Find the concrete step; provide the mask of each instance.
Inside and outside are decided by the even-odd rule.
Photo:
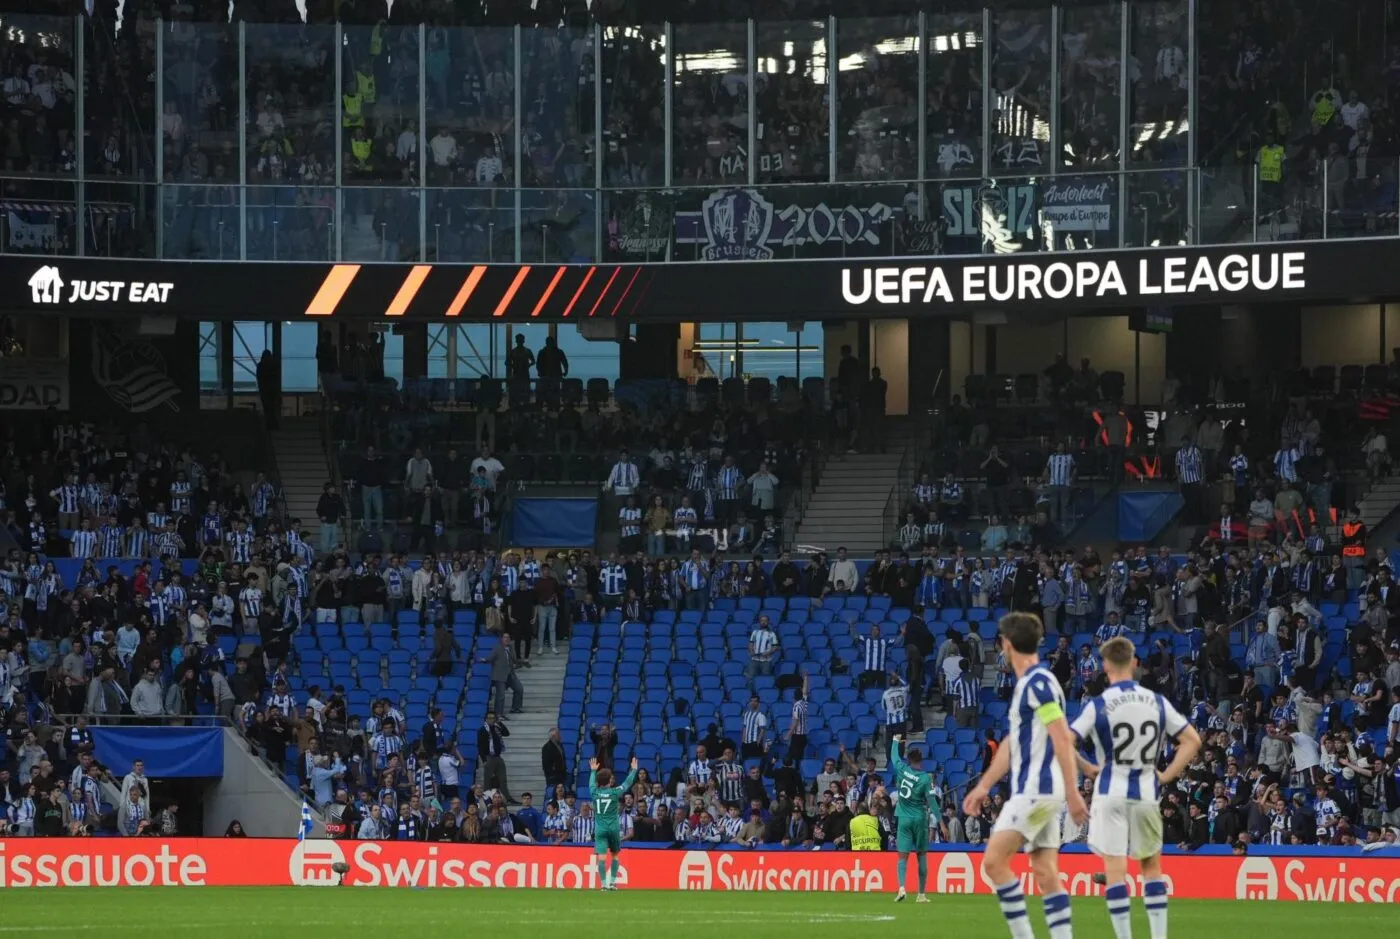
[[[882,510],[889,498],[889,493],[879,494],[853,493],[848,495],[832,494],[824,500],[819,496],[809,503],[809,509],[804,517],[808,518],[822,513],[850,515],[863,510]]]
[[[544,781],[540,758],[540,750],[557,721],[568,660],[568,642],[560,642],[558,655],[552,655],[546,650],[534,649],[531,658],[532,668],[520,668],[517,673],[524,689],[524,714],[508,715],[511,736],[507,742],[505,759],[510,790],[518,799],[523,792],[533,793],[537,805],[543,803]]]

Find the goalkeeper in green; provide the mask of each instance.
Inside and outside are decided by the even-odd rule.
[[[928,873],[928,853],[930,811],[940,812],[931,775],[922,771],[922,753],[913,747],[907,751],[907,760],[901,756],[902,744],[900,735],[894,735],[890,753],[893,770],[893,786],[897,796],[895,811],[897,826],[896,848],[898,853],[897,872],[899,887],[895,902],[900,902],[907,898],[905,887],[909,852],[917,853],[918,891],[916,902],[923,903],[929,902],[925,892]]]
[[[637,776],[638,762],[634,757],[630,765],[630,771],[619,787],[612,787],[613,773],[609,768],[600,768],[597,759],[590,759],[590,792],[594,807],[595,829],[595,850],[597,869],[602,890],[616,890],[616,879],[620,864],[621,839],[619,827],[619,814],[623,797],[632,787]]]

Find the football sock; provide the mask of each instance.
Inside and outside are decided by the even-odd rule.
[[[1167,893],[1167,883],[1163,880],[1147,880],[1143,886],[1143,893],[1152,939],[1167,939],[1168,932]]]
[[[1069,895],[1062,891],[1043,896],[1043,906],[1049,931],[1050,939],[1072,939],[1072,928]]]
[[[1034,934],[1029,920],[1024,893],[1018,879],[996,887],[1000,907],[1013,939],[1034,939]]]
[[[1112,925],[1116,939],[1131,939],[1132,934],[1131,925],[1131,907],[1128,889],[1122,882],[1108,887],[1105,892],[1105,897]]]

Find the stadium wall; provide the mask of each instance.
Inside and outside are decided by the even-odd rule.
[[[231,819],[239,819],[245,831],[262,832],[296,832],[300,826],[302,799],[260,759],[250,753],[248,742],[232,728],[225,726],[222,730],[222,775],[218,782],[209,789],[204,800],[204,825],[207,832],[222,831]],[[314,820],[313,835],[325,835],[324,824],[318,814]],[[204,844],[205,839],[188,839],[173,843],[186,844]]]
[[[344,882],[347,886],[597,889],[592,848],[476,845],[277,839],[24,839],[0,840],[0,889],[57,886],[330,886],[338,882],[335,865],[347,864]],[[1169,855],[1162,861],[1172,895],[1189,899],[1237,899],[1393,904],[1400,900],[1400,850],[1370,854],[1333,852]],[[626,851],[618,885],[631,889],[820,892],[890,892],[896,889],[896,854],[886,852],[637,850]],[[949,846],[933,853],[932,888],[940,894],[990,894],[992,889],[980,878],[978,853]],[[1060,858],[1063,886],[1076,896],[1099,895],[1103,889],[1091,880],[1101,864],[1090,853],[1065,851]],[[1016,862],[1027,893],[1035,892],[1023,855]]]

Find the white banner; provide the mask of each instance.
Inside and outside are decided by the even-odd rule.
[[[1047,205],[1042,208],[1043,217],[1053,225],[1053,229],[1058,232],[1081,231],[1108,231],[1110,227],[1112,208],[1107,204],[1095,205]]]
[[[30,221],[13,211],[8,213],[9,237],[9,247],[25,250],[52,250],[57,236],[57,226],[52,220],[36,222]]]
[[[62,360],[41,360],[17,358],[0,358],[0,410],[44,410],[53,409],[65,411],[70,408],[69,379],[69,364]]]

